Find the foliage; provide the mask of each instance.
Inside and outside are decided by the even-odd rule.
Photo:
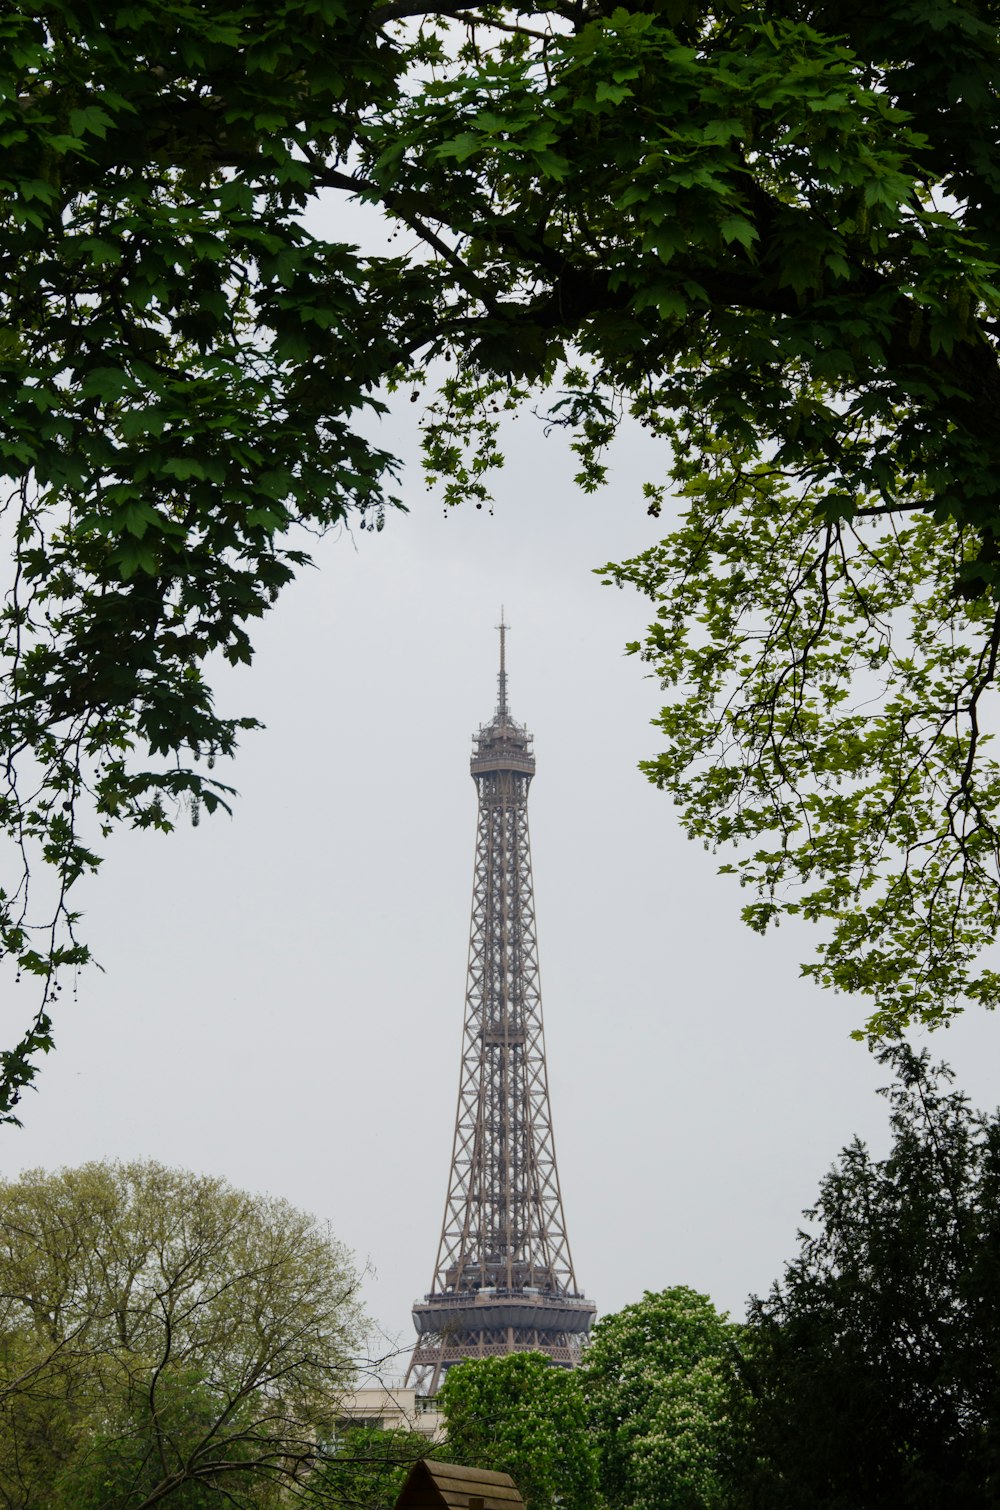
[[[361,1321],[355,1298],[356,1278],[347,1255],[313,1219],[280,1201],[246,1195],[219,1181],[146,1164],[90,1164],[50,1176],[38,1170],[0,1187],[0,1506],[12,1510],[43,1504],[54,1510],[141,1510],[163,1500],[188,1508],[235,1502],[268,1510],[288,1489],[308,1483],[315,1465],[318,1439],[329,1432],[336,1394],[348,1381]]]
[[[338,1430],[321,1464],[310,1479],[309,1491],[316,1505],[358,1506],[368,1510],[393,1510],[409,1468],[420,1458],[431,1456],[432,1450],[426,1438],[411,1430],[384,1430],[376,1427],[353,1426]]]
[[[306,158],[337,158],[367,97],[391,99],[399,66],[375,34],[352,55],[344,35],[355,27],[330,0],[225,6],[77,3],[9,6],[0,20],[4,291],[0,367],[0,463],[13,482],[6,506],[15,570],[3,617],[6,688],[0,738],[9,757],[0,794],[0,820],[24,866],[0,894],[0,943],[44,989],[33,1024],[6,1061],[7,1110],[31,1075],[30,1056],[51,1046],[51,1001],[58,968],[86,960],[66,893],[99,859],[77,816],[106,834],[115,823],[169,829],[182,803],[211,813],[229,794],[210,769],[254,720],[218,716],[201,665],[213,653],[237,664],[252,657],[247,624],[262,615],[306,556],[284,538],[293,523],[323,530],[354,506],[366,522],[381,522],[387,459],[350,422],[397,359],[398,339],[371,320],[386,267],[369,279],[354,247],[316,243],[298,222],[314,176]],[[28,909],[27,874],[38,853],[55,871],[46,929]]]
[[[705,1297],[681,1286],[657,1293],[647,1292],[641,1301],[599,1321],[581,1371],[600,1463],[601,1490],[609,1510],[708,1510],[722,1503],[721,1461],[728,1448],[730,1391],[737,1330]]]
[[[1000,974],[979,959],[1000,922],[995,811],[1000,795],[1000,766],[981,752],[989,737],[985,696],[992,688],[1000,631],[992,599],[966,599],[955,590],[970,548],[969,531],[918,513],[907,526],[878,519],[824,520],[812,495],[794,491],[767,465],[727,452],[688,491],[691,501],[681,529],[637,561],[611,569],[617,580],[636,582],[660,605],[641,652],[676,696],[654,721],[667,737],[667,748],[642,768],[679,802],[689,834],[713,846],[737,846],[739,861],[721,865],[757,894],[742,915],[760,933],[787,915],[826,925],[816,957],[801,970],[825,985],[874,997],[875,1007],[855,1037],[892,1035],[914,1017],[934,1026],[955,1012],[963,996],[992,1008],[1000,997]]]
[[[447,1458],[463,1465],[510,1473],[530,1510],[597,1510],[597,1467],[595,1447],[588,1430],[585,1403],[578,1374],[553,1366],[541,1353],[524,1353],[466,1361],[448,1370],[436,1400],[445,1418]]]
[[[250,629],[304,558],[293,528],[325,529],[352,509],[377,526],[392,503],[392,463],[364,426],[392,386],[427,392],[426,463],[450,502],[485,498],[503,412],[547,392],[548,420],[572,430],[585,488],[602,481],[601,448],[629,409],[671,447],[647,500],[657,512],[672,481],[689,501],[687,518],[659,552],[610,572],[652,594],[661,615],[644,649],[659,677],[694,694],[664,715],[667,748],[650,773],[679,797],[693,833],[749,846],[743,877],[763,894],[747,915],[760,928],[790,907],[834,926],[817,977],[875,995],[872,1029],[945,1012],[963,995],[993,1005],[1000,979],[975,961],[997,924],[997,769],[984,753],[984,708],[1000,650],[997,398],[997,26],[983,0],[899,0],[871,11],[831,5],[690,6],[684,1],[537,0],[525,10],[462,0],[436,11],[426,0],[113,0],[21,0],[1,15],[0,450],[14,569],[4,607],[1,820],[12,858],[0,901],[0,945],[41,987],[28,1027],[4,1058],[0,1114],[9,1118],[51,1036],[59,971],[87,960],[70,893],[115,823],[170,828],[183,804],[209,811],[228,796],[209,768],[254,721],[215,712],[205,659],[250,660]],[[334,199],[357,201],[385,218],[403,243],[368,255],[352,244]],[[53,884],[27,896],[40,861]]]
[[[678,342],[632,402],[635,413],[674,447],[670,478],[684,505],[680,522],[661,544],[633,561],[605,568],[605,580],[633,584],[655,601],[657,620],[634,645],[672,696],[658,719],[666,747],[643,768],[677,800],[690,836],[735,849],[733,868],[755,895],[743,916],[759,932],[790,914],[824,925],[817,956],[803,971],[823,984],[874,998],[866,1032],[891,1036],[913,1018],[935,1024],[969,998],[992,1007],[1000,998],[1000,975],[980,958],[1000,924],[1000,767],[986,752],[1000,641],[998,460],[985,413],[997,388],[997,184],[997,18],[986,6],[897,3],[875,14],[830,6],[703,22],[689,65],[707,87],[710,67],[734,79],[740,65],[730,51],[740,31],[753,34],[746,61],[764,74],[721,99],[704,135],[724,138],[708,169],[734,190],[742,234],[732,273],[703,278],[704,242],[676,258],[699,284]],[[650,511],[659,513],[665,488],[649,486]],[[779,53],[788,71],[782,82],[770,70]]]
[[[145,1400],[132,1397],[117,1412],[106,1404],[80,1428],[73,1429],[66,1466],[50,1480],[47,1504],[54,1510],[105,1510],[165,1500],[178,1510],[208,1510],[232,1500],[232,1490],[241,1480],[240,1503],[255,1510],[275,1510],[280,1503],[277,1485],[255,1471],[252,1420],[248,1412],[237,1412],[228,1425],[226,1450],[212,1466],[202,1450],[204,1439],[213,1437],[219,1403],[196,1370],[166,1370],[157,1382],[157,1407],[154,1415]],[[171,1485],[160,1453],[160,1441],[169,1442],[169,1462],[183,1475]],[[183,1476],[184,1464],[201,1454],[203,1470],[194,1476]]]
[[[976,1510],[996,1503],[1000,1416],[997,1337],[1000,1320],[1000,1112],[984,1118],[948,1085],[952,1075],[900,1043],[880,1055],[898,1074],[890,1094],[893,1143],[887,1158],[876,1160],[858,1140],[849,1145],[822,1184],[797,1256],[768,1297],[751,1302],[746,1369],[750,1389],[737,1403],[749,1444],[735,1466],[732,1506],[827,1510],[921,1510],[946,1504],[956,1510]]]

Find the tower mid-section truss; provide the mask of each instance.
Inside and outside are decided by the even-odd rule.
[[[476,734],[470,770],[479,792],[467,995],[457,1116],[447,1201],[431,1292],[412,1308],[418,1337],[408,1376],[420,1391],[434,1394],[445,1370],[463,1359],[531,1350],[543,1351],[555,1365],[575,1366],[596,1309],[578,1290],[566,1232],[553,1138],[544,1046],[527,810],[528,789],[535,769],[531,735],[508,712],[505,654],[506,626],[501,622],[499,692],[496,716]]]

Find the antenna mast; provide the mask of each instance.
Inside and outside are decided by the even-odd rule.
[[[507,705],[507,691],[505,657],[505,639],[507,627],[504,618],[504,610],[502,605],[501,612],[501,620],[499,625],[500,639],[500,667],[498,679],[499,692],[498,709],[498,714],[501,718],[505,718],[508,712]]]

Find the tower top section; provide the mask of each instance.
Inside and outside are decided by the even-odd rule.
[[[518,724],[510,715],[507,697],[506,636],[509,626],[505,622],[502,609],[500,623],[498,627],[500,636],[500,658],[498,680],[498,698],[496,711],[490,723],[482,725],[474,736],[474,747],[471,763],[471,772],[474,778],[498,771],[518,772],[530,778],[535,773],[535,761],[532,749],[532,736],[523,725]]]

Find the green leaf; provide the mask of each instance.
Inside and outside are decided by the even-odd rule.
[[[750,221],[742,216],[730,216],[723,219],[720,223],[720,232],[725,243],[730,246],[734,241],[739,243],[749,250],[759,238],[758,232]]]
[[[95,136],[102,140],[106,137],[108,127],[114,123],[112,117],[98,105],[88,105],[84,107],[71,109],[69,113],[69,121],[70,131],[75,138],[82,138],[88,135]]]

